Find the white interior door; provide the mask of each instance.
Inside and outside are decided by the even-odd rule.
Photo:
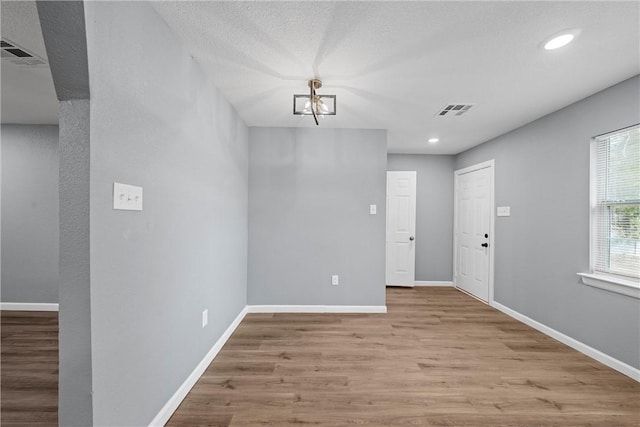
[[[415,279],[415,232],[416,210],[416,171],[388,171],[387,176],[387,205],[386,284],[392,286],[413,286]]]
[[[474,167],[455,172],[455,233],[454,282],[457,287],[471,294],[484,301],[489,302],[490,288],[490,276],[492,253],[491,244],[493,240],[492,213],[493,209],[493,163],[477,166],[486,166],[475,169]]]

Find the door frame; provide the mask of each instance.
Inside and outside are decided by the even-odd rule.
[[[417,236],[417,170],[386,170],[386,203],[385,210],[386,214],[385,225],[385,287],[390,286],[398,286],[411,288],[415,287],[415,276],[416,268],[415,264],[416,258],[416,248],[415,240]],[[414,194],[414,210],[413,233],[414,238],[413,255],[413,276],[410,284],[388,284],[388,273],[387,269],[388,265],[388,249],[389,245],[388,241],[389,209],[389,174],[397,172],[409,172],[414,174],[415,183]]]
[[[494,197],[495,189],[495,160],[491,159],[465,168],[454,171],[454,205],[453,250],[453,283],[456,289],[462,290],[456,285],[457,251],[457,234],[458,213],[457,190],[459,177],[465,174],[488,168],[490,171],[490,185],[489,206],[490,210],[489,251],[489,279],[488,287],[489,295],[487,303],[492,307],[494,304],[494,276],[495,254],[494,250],[495,234],[495,201]]]

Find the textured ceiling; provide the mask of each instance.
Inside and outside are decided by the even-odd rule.
[[[292,115],[292,94],[307,93],[306,79],[317,77],[324,81],[320,93],[337,95],[337,116],[324,118],[322,127],[388,129],[389,152],[449,154],[457,153],[529,122],[639,73],[640,53],[640,2],[523,2],[519,1],[477,2],[438,1],[434,2],[210,2],[153,2],[154,7],[181,39],[249,126],[314,126],[312,118]],[[546,37],[563,29],[581,27],[582,33],[573,44],[555,51],[544,51],[537,46]],[[449,102],[477,104],[461,117],[436,117],[436,112]],[[439,136],[439,144],[427,144],[426,139]]]
[[[44,124],[58,124],[58,103],[49,67],[39,68],[22,68],[6,61],[1,61],[1,115],[2,123]],[[37,11],[35,1],[2,1],[0,5],[1,19],[1,35],[45,59],[47,58]]]
[[[212,80],[229,99],[249,126],[315,126],[309,117],[292,116],[292,94],[307,93],[306,79],[319,76],[325,84],[319,93],[338,95],[338,115],[321,121],[323,127],[388,129],[389,152],[455,154],[581,99],[640,72],[640,2],[575,1],[571,2],[524,2],[520,1],[478,2],[439,1],[431,2],[321,2],[309,1],[287,2],[188,2],[166,1],[152,4],[181,39]],[[49,69],[24,69],[2,62],[2,123],[57,123],[58,105]],[[46,58],[34,1],[2,1],[2,35]],[[537,47],[541,40],[561,29],[581,27],[581,36],[567,47],[546,52]],[[436,117],[436,112],[449,102],[476,104],[462,117]],[[440,137],[438,144],[426,143],[429,137]]]

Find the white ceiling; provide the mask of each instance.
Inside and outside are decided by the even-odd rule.
[[[338,95],[337,116],[324,118],[321,127],[388,129],[389,152],[455,154],[640,73],[640,2],[581,1],[561,2],[482,1],[386,2],[303,1],[289,2],[167,1],[153,3],[154,7],[186,45],[214,83],[227,96],[248,126],[315,126],[312,119],[292,115],[292,95],[307,93],[306,81],[313,76],[323,79],[321,93]],[[57,123],[58,105],[49,69],[21,69],[2,61],[2,123]],[[46,59],[34,1],[2,2],[2,35]],[[580,27],[582,32],[575,42],[554,52],[539,49],[539,41],[561,29]],[[438,117],[434,114],[447,103],[476,103],[475,107],[462,117]],[[425,142],[429,137],[440,137],[436,145]]]
[[[23,68],[2,59],[0,67],[1,79],[1,117],[2,123],[41,124],[58,124],[58,103],[49,67],[39,68]],[[1,35],[22,47],[45,59],[47,57],[37,11],[35,1],[1,1]]]
[[[153,2],[155,8],[183,41],[214,83],[232,103],[249,126],[314,126],[312,118],[292,115],[292,94],[307,94],[307,79],[318,76],[324,82],[320,93],[337,94],[337,116],[324,118],[321,127],[387,129],[389,152],[448,154],[457,153],[529,122],[639,73],[640,53],[640,2],[577,1],[569,2],[542,1],[538,2],[503,1],[365,2],[316,1],[279,2],[169,2]],[[537,46],[546,37],[562,29],[580,27],[583,33],[571,44],[556,51],[544,51]],[[466,115],[458,117],[435,117],[436,112],[449,102],[477,104]],[[439,136],[439,144],[427,144],[426,139]]]

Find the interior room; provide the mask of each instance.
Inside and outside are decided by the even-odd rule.
[[[1,282],[1,425],[146,426],[364,425],[529,426],[639,425],[640,415],[640,2],[402,1],[28,1],[1,2]]]

